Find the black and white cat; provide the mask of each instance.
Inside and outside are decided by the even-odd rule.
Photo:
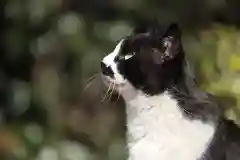
[[[181,42],[181,33],[176,23],[166,27],[156,24],[152,25],[136,28],[131,35],[120,40],[116,46],[112,53],[103,58],[101,64],[103,80],[107,86],[114,82],[117,93],[121,94],[126,104],[127,124],[127,138],[129,153],[129,160],[240,160],[240,129],[231,121],[224,119],[221,110],[213,96],[207,93],[201,91],[195,86],[194,78],[189,69]]]

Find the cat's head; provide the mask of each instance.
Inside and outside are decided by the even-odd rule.
[[[168,88],[177,83],[182,79],[183,73],[183,68],[184,54],[182,49],[181,40],[181,34],[179,28],[177,24],[172,24],[167,27],[160,26],[155,24],[143,27],[139,27],[134,30],[133,34],[120,40],[113,51],[105,57],[103,59],[101,63],[102,73],[104,81],[109,85],[113,81],[116,85],[116,89],[122,89],[126,86],[130,86],[137,90],[140,90],[147,94],[151,94],[152,95],[160,93],[164,91]]]

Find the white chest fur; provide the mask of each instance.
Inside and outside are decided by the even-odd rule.
[[[150,97],[140,93],[133,99],[126,102],[127,106],[127,120],[128,136],[129,160],[195,160],[199,159],[207,148],[209,144],[212,139],[215,129],[214,124],[206,124],[199,120],[189,120],[188,118],[184,117],[176,101],[166,92],[161,95]]]

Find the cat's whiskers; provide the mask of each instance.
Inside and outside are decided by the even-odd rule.
[[[116,92],[118,93],[118,96],[116,101],[117,103],[120,97],[120,91]]]
[[[107,99],[109,95],[109,91],[110,91],[113,84],[113,82],[111,82],[109,86],[108,87],[108,88],[101,101],[102,104],[106,99]]]
[[[93,78],[93,80],[87,83],[84,88],[83,91],[86,91],[92,84],[94,80]]]
[[[86,84],[83,90],[84,91],[85,91],[91,86],[93,82],[96,78],[99,73],[97,73],[95,74],[86,80],[85,84],[86,82]]]
[[[117,83],[113,82],[113,88],[112,86],[111,91],[109,95],[108,100],[110,100],[112,96],[115,89],[116,84]]]

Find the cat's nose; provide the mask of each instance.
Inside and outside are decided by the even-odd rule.
[[[103,74],[105,75],[113,78],[114,76],[114,74],[110,66],[107,66],[105,63],[101,62],[101,69]]]

